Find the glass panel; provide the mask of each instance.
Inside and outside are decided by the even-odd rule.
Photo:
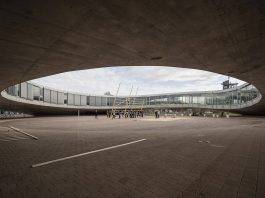
[[[33,99],[39,101],[40,101],[42,96],[41,95],[41,91],[43,89],[34,85],[33,86]]]
[[[51,90],[51,103],[56,104],[57,104],[57,100],[58,96],[57,95],[57,91]]]
[[[90,98],[91,97],[87,96],[87,105],[90,105]]]
[[[73,105],[74,103],[74,95],[69,93],[68,94],[68,102],[67,100],[68,104],[67,102],[68,105]]]
[[[33,85],[28,83],[27,82],[28,90],[27,97],[29,100],[33,100]]]
[[[46,102],[50,103],[50,90],[49,89],[45,89],[44,87],[44,102]]]
[[[101,97],[100,96],[96,96],[96,106],[101,106]]]
[[[82,95],[81,98],[81,104],[82,106],[86,106],[87,102],[87,97]]]
[[[101,100],[102,100],[101,103],[102,106],[107,106],[107,97],[102,97]]]
[[[90,96],[90,105],[92,106],[96,106],[96,97],[94,96]]]
[[[27,98],[27,91],[28,87],[27,89],[27,83],[23,82],[22,84],[21,82],[21,97],[23,98]]]
[[[64,93],[62,92],[58,92],[58,99],[57,97],[58,104],[64,104]]]
[[[66,93],[64,93],[64,104],[68,104],[68,94]]]
[[[74,97],[74,104],[78,106],[80,106],[80,95],[75,94]]]
[[[109,97],[108,100],[108,104],[106,105],[110,106],[113,106],[114,100],[114,98],[113,97]]]

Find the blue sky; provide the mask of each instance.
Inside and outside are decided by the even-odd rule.
[[[102,95],[109,90],[114,96],[120,83],[121,83],[119,95],[129,95],[132,85],[133,87],[132,95],[135,95],[138,86],[138,95],[150,94],[169,93],[192,91],[203,91],[218,90],[222,89],[221,83],[225,80],[227,80],[227,76],[205,71],[191,69],[170,67],[154,66],[122,66],[118,67],[110,67],[94,69],[76,71],[63,73],[46,77],[33,80],[32,81],[41,85],[57,89],[94,95]],[[231,78],[229,79],[240,84],[245,83],[237,79]]]

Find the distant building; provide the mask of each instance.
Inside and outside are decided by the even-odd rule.
[[[108,91],[104,93],[104,95],[109,96],[114,96],[109,92],[111,91]]]
[[[220,84],[224,85],[223,86],[223,90],[235,87],[239,84],[237,83],[232,83],[228,80],[230,79],[227,80]]]

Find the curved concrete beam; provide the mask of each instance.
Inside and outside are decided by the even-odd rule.
[[[54,1],[9,0],[1,3],[0,8],[0,22],[1,26],[0,37],[0,64],[1,70],[0,89],[2,90],[11,85],[32,79],[62,72],[106,66],[129,65],[154,65],[184,67],[206,70],[231,76],[244,80],[256,86],[263,96],[265,93],[264,72],[265,66],[265,43],[264,34],[265,30],[264,19],[265,10],[263,1],[254,0],[250,1],[239,0],[223,1],[178,1],[174,0],[166,1],[155,0],[151,1],[134,0],[122,1],[115,0],[103,1],[84,0]],[[245,109],[246,113],[265,114],[265,103],[264,96],[260,103],[250,108]],[[15,104],[0,97],[0,108],[12,108]],[[16,108],[20,108],[19,104]]]

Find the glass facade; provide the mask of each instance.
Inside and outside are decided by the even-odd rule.
[[[20,96],[20,84],[18,85],[12,86],[7,88],[7,90],[6,90],[8,94],[15,96]]]
[[[61,105],[78,106],[106,107],[117,106],[123,107],[133,106],[150,107],[157,106],[162,107],[166,106],[175,107],[191,107],[214,108],[234,108],[241,107],[241,105],[250,103],[257,98],[261,96],[259,92],[252,84],[246,84],[230,89],[218,91],[206,92],[182,93],[168,94],[154,95],[131,97],[130,98],[126,97],[100,96],[93,96],[69,93],[50,89],[39,86],[29,82],[23,82],[23,83],[9,87],[5,90],[8,94],[14,96],[29,100]]]

